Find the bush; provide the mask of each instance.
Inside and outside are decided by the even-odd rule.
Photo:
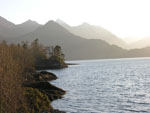
[[[30,108],[30,113],[39,113],[43,110],[46,110],[53,109],[51,105],[50,104],[50,99],[49,101],[48,96],[43,93],[41,93],[38,89],[28,88],[27,88],[25,92],[25,95],[27,99],[31,109]]]

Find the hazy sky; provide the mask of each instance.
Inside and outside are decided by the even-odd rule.
[[[66,22],[71,25],[78,25],[82,23],[83,22],[87,22],[91,24],[98,25],[99,25],[109,30],[121,38],[130,37],[150,37],[150,0],[0,0],[0,16],[2,16],[7,19],[17,24],[25,21],[29,19],[35,20],[36,21],[42,24],[46,23],[49,20],[55,20],[58,18]]]

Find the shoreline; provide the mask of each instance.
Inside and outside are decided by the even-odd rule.
[[[51,109],[48,110],[42,109],[42,112],[40,113],[67,113],[64,111],[60,111],[59,109],[55,108],[52,107],[51,103],[56,100],[59,99],[63,98],[63,95],[67,94],[66,93],[66,91],[56,86],[51,84],[50,82],[57,79],[58,77],[54,74],[50,72],[44,71],[39,71],[41,72],[37,72],[34,74],[33,75],[34,79],[33,77],[32,79],[27,81],[24,83],[23,82],[23,87],[28,88],[30,89],[30,87],[32,91],[33,89],[33,91],[38,89],[40,92],[47,96],[50,102]],[[32,93],[31,94],[32,96]],[[35,95],[34,96],[35,98]]]
[[[78,65],[80,64],[74,63],[65,63],[68,65]]]

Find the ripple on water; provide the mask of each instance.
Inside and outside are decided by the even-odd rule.
[[[56,74],[60,78],[57,80],[52,82],[53,84],[66,90],[67,92],[63,99],[57,100],[52,103],[54,107],[65,111],[69,113],[132,113],[136,112],[141,113],[150,113],[150,59],[119,59],[117,60],[105,60],[83,61],[71,61],[81,65],[69,66],[69,68],[58,70],[49,70]]]

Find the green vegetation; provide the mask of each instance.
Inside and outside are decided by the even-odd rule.
[[[31,109],[30,108],[30,113],[39,113],[44,110],[46,110],[53,109],[51,105],[50,104],[50,99],[49,101],[48,96],[41,92],[37,89],[29,88],[27,88],[25,92],[25,96],[27,97],[28,102]]]

